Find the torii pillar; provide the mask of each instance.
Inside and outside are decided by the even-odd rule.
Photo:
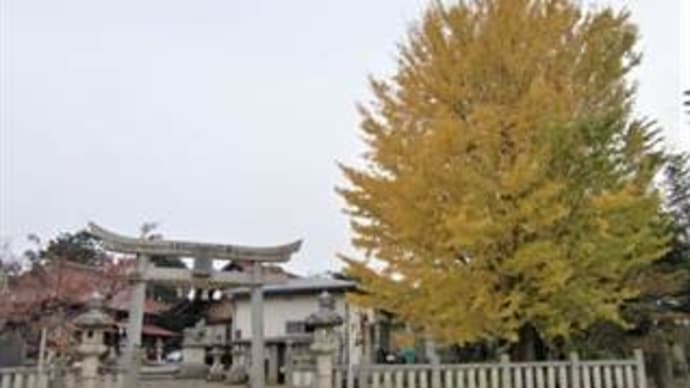
[[[250,378],[251,388],[265,388],[265,373],[264,369],[265,361],[264,327],[263,294],[262,287],[260,281],[262,274],[261,264],[258,262],[253,263],[252,273],[253,277],[256,282],[251,289],[251,319],[252,335],[251,350],[252,360],[250,368]]]
[[[146,282],[144,275],[147,267],[149,259],[147,255],[138,255],[135,271],[130,275],[128,280],[131,288],[131,298],[129,307],[127,327],[127,334],[124,354],[127,370],[125,377],[125,387],[138,387],[139,374],[142,354],[141,349],[141,337],[144,315],[146,292]]]

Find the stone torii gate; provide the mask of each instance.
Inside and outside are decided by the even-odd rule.
[[[270,247],[259,247],[166,240],[155,240],[123,236],[109,231],[93,223],[89,223],[88,232],[101,240],[107,250],[136,255],[136,267],[129,277],[132,294],[127,331],[127,341],[125,351],[128,372],[125,381],[125,387],[138,387],[140,364],[139,349],[141,345],[141,336],[146,287],[147,282],[190,286],[205,289],[211,288],[246,287],[251,288],[251,308],[252,332],[250,380],[252,388],[265,388],[264,357],[264,327],[262,286],[270,281],[262,272],[262,263],[277,263],[289,261],[291,255],[301,248],[301,239],[289,244]],[[181,257],[194,259],[194,269],[163,268],[157,267],[148,260],[153,256]],[[213,259],[250,263],[252,268],[251,273],[215,271],[212,266]]]

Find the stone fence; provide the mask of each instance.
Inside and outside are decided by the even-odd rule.
[[[333,388],[513,388],[647,388],[647,383],[642,352],[636,350],[634,358],[623,360],[610,360],[582,361],[574,354],[566,361],[522,362],[510,362],[505,356],[500,362],[492,363],[435,365],[428,364],[410,365],[387,364],[355,367],[349,377],[346,368],[335,368],[333,374]],[[300,376],[300,382],[311,379]]]
[[[0,368],[0,388],[51,388],[55,387],[66,388],[76,388],[81,387],[81,372],[80,368],[50,368],[42,370],[36,367],[14,367],[12,368]],[[106,385],[101,388],[111,388]]]

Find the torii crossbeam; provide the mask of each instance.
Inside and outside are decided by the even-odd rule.
[[[283,245],[268,247],[255,247],[182,241],[137,238],[120,235],[107,230],[93,223],[89,223],[88,232],[102,241],[106,249],[117,252],[135,254],[137,258],[136,269],[130,276],[133,298],[130,305],[125,356],[128,363],[128,371],[125,383],[125,387],[137,387],[139,378],[139,349],[141,345],[141,335],[146,287],[147,282],[157,283],[182,284],[203,287],[223,288],[237,286],[251,287],[252,319],[252,358],[250,378],[252,388],[264,388],[264,334],[262,285],[279,280],[263,274],[261,263],[273,263],[286,262],[301,248],[301,240]],[[183,257],[195,259],[194,270],[165,268],[159,268],[148,261],[151,256]],[[228,260],[252,263],[252,273],[215,271],[212,267],[213,259]]]

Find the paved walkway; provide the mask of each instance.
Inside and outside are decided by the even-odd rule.
[[[230,386],[222,383],[211,382],[207,382],[199,380],[156,380],[154,381],[145,381],[140,384],[140,388],[218,388],[222,387],[227,388]]]
[[[247,388],[247,385],[230,385],[220,382],[208,382],[201,380],[174,380],[163,379],[159,380],[142,381],[139,387],[144,388],[222,388]],[[275,386],[268,386],[265,388],[286,388],[282,385],[277,385]]]

